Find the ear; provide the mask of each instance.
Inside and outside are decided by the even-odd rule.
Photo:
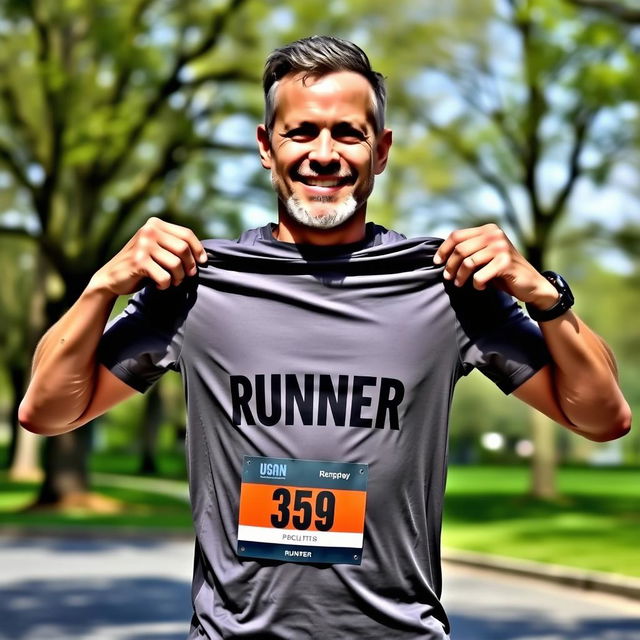
[[[379,135],[376,143],[375,156],[375,161],[374,170],[376,175],[381,174],[385,169],[388,159],[390,148],[392,144],[392,131],[389,129],[384,129]]]
[[[257,139],[260,157],[262,166],[266,169],[271,169],[271,144],[269,135],[264,124],[260,124],[257,128]]]

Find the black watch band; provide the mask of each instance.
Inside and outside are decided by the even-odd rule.
[[[546,271],[541,274],[556,288],[560,295],[558,301],[550,308],[545,310],[541,310],[529,304],[526,304],[527,312],[532,319],[537,322],[543,322],[553,320],[562,315],[574,305],[574,296],[569,286],[562,276],[552,271]]]

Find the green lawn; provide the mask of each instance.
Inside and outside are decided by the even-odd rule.
[[[516,467],[457,467],[450,468],[445,505],[443,543],[445,547],[484,552],[640,577],[640,553],[637,548],[640,537],[640,470],[626,469],[560,469],[557,480],[563,497],[556,502],[536,500],[527,496],[529,469]]]
[[[38,485],[31,483],[17,483],[7,481],[5,473],[0,478],[0,531],[2,526],[52,530],[58,527],[78,527],[100,531],[110,528],[145,529],[158,529],[170,531],[187,532],[192,531],[190,508],[185,501],[152,492],[125,488],[101,486],[92,487],[92,491],[116,500],[120,507],[113,513],[95,514],[79,509],[70,509],[63,513],[43,510],[25,512],[24,508],[33,502],[37,494]]]
[[[560,469],[558,479],[563,498],[556,502],[535,500],[527,496],[529,469],[518,467],[455,467],[450,468],[445,505],[443,543],[446,547],[484,552],[640,577],[640,469]],[[117,527],[191,531],[189,507],[184,501],[147,491],[97,486],[93,490],[121,501],[122,507],[118,513],[97,515],[76,510],[63,514],[47,512],[22,512],[22,508],[34,499],[38,488],[35,484],[10,483],[0,474],[0,525],[41,528],[78,526],[100,530]],[[106,458],[93,467],[106,472],[108,466]],[[127,461],[118,471],[131,473],[131,466]],[[173,473],[179,476],[177,464]]]

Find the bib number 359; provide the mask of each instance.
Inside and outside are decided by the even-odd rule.
[[[295,489],[292,496],[291,489],[280,487],[274,490],[273,499],[276,503],[276,512],[271,515],[271,524],[277,528],[285,528],[291,523],[296,530],[307,530],[313,524],[318,531],[330,531],[334,523],[335,513],[335,495],[330,491],[318,491],[314,499],[314,492],[306,489]]]

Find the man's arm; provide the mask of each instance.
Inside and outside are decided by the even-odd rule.
[[[629,431],[631,423],[631,411],[619,388],[614,357],[607,345],[570,310],[554,320],[539,323],[553,363],[539,371],[515,391],[514,395],[547,415],[557,422],[592,440],[605,441],[621,437]],[[558,292],[552,284],[528,263],[509,241],[504,232],[494,224],[455,231],[443,243],[434,257],[435,264],[445,264],[444,278],[461,287],[470,277],[476,289],[485,289],[489,283],[505,291],[519,300],[543,310],[553,307],[558,298]]]
[[[128,295],[139,289],[145,280],[153,281],[160,290],[180,284],[184,279],[197,273],[197,263],[206,261],[206,252],[196,237],[189,229],[151,218],[133,237],[118,254],[97,272],[74,305],[45,335],[36,349],[31,381],[19,409],[19,422],[28,430],[45,435],[56,435],[80,426],[133,394],[134,390],[97,363],[96,356],[99,343],[115,301],[119,295]]]

